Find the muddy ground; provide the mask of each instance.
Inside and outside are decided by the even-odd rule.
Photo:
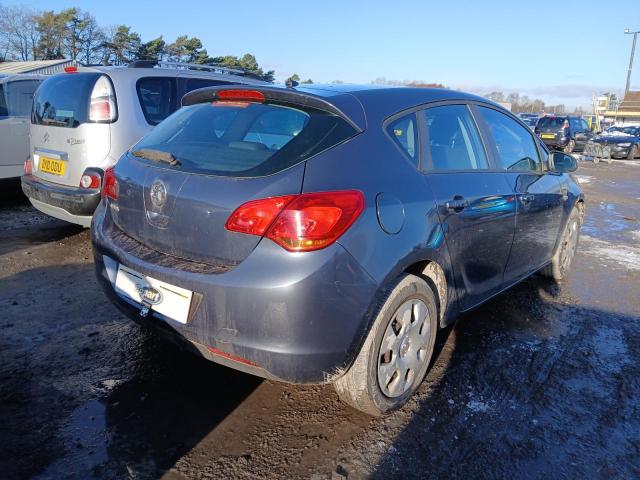
[[[373,419],[341,405],[331,386],[297,387],[261,380],[190,356],[121,316],[106,300],[94,278],[88,232],[37,213],[15,192],[4,189],[0,205],[0,478],[26,478],[315,478],[621,478],[640,478],[640,163],[616,162],[611,165],[581,164],[577,175],[587,193],[587,212],[580,248],[571,278],[560,286],[536,276],[466,316],[439,337],[439,355],[418,394],[405,408],[383,419]]]

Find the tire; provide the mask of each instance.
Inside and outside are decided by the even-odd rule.
[[[567,275],[579,243],[580,229],[582,222],[582,217],[578,207],[576,205],[569,216],[560,240],[549,265],[542,269],[542,274],[557,281],[563,280]]]
[[[570,140],[563,150],[565,154],[566,153],[569,154],[573,152],[575,148],[575,140],[571,139]]]
[[[438,326],[435,295],[431,287],[421,278],[414,275],[406,274],[401,277],[387,296],[378,312],[371,328],[359,353],[349,370],[334,382],[334,386],[341,400],[358,410],[371,415],[379,416],[401,407],[417,389],[423,380],[433,355]]]
[[[633,160],[637,155],[638,157],[638,148],[640,148],[636,145],[632,145],[629,152],[627,159],[629,160]]]

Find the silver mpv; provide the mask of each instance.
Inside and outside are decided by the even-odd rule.
[[[180,99],[187,92],[208,86],[240,84],[265,85],[263,81],[246,76],[240,71],[221,67],[173,63],[155,64],[141,60],[126,67],[68,67],[64,73],[51,77],[42,83],[34,96],[30,134],[30,158],[25,164],[25,170],[22,180],[22,189],[35,208],[54,217],[86,227],[90,226],[93,213],[99,203],[103,174],[106,169],[114,165],[119,157],[146,133],[180,107]]]

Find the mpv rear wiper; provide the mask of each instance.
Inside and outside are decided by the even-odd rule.
[[[41,122],[48,125],[63,126],[67,126],[69,122],[54,119],[46,118],[46,117],[41,119]]]
[[[152,149],[138,149],[140,150],[133,151],[132,154],[137,157],[160,162],[166,163],[172,166],[177,166],[181,165],[181,162],[175,158],[175,156],[168,152]]]

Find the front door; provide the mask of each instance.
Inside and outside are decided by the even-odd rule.
[[[478,117],[483,123],[490,139],[489,145],[497,162],[504,170],[504,175],[517,199],[517,216],[515,237],[505,272],[505,283],[512,283],[537,270],[551,258],[559,232],[563,208],[563,198],[560,176],[547,170],[545,158],[541,158],[540,154],[547,155],[546,151],[535,139],[529,130],[514,119],[497,110],[486,107],[477,107]]]
[[[503,274],[508,258],[514,236],[516,215],[516,199],[502,171],[493,171],[470,110],[466,105],[443,105],[422,110],[423,151],[426,152],[424,166],[427,181],[435,197],[442,226],[452,262],[455,282],[461,310],[469,309],[501,290],[503,285]]]

